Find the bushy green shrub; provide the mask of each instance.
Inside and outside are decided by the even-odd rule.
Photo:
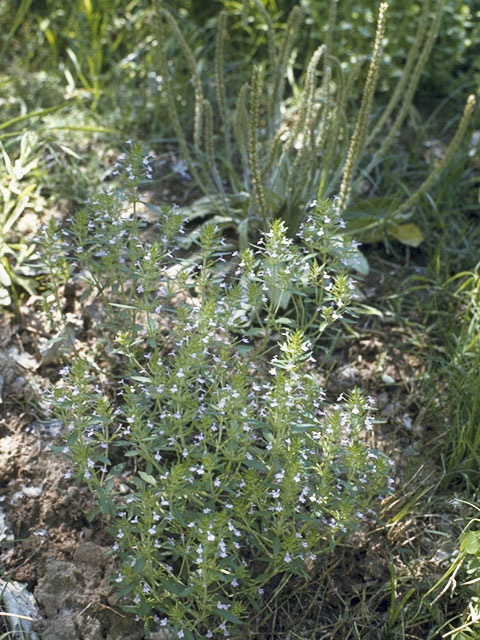
[[[189,258],[181,258],[185,237],[181,212],[174,209],[157,210],[158,228],[152,241],[142,240],[142,220],[134,187],[126,186],[135,203],[129,210],[115,193],[100,193],[72,222],[68,244],[70,266],[88,282],[89,293],[103,300],[110,321],[94,327],[111,353],[79,355],[65,368],[52,396],[53,409],[67,427],[64,453],[73,461],[75,478],[88,485],[108,519],[119,567],[116,583],[127,607],[147,623],[170,626],[176,637],[195,639],[244,634],[246,626],[291,587],[299,594],[307,593],[319,559],[374,516],[378,497],[388,491],[388,461],[366,443],[374,423],[371,401],[356,390],[327,402],[314,354],[319,338],[348,312],[353,286],[343,264],[351,248],[345,241],[338,245],[338,215],[331,203],[314,203],[295,243],[280,220],[274,221],[257,244],[235,256],[212,222],[204,225]],[[45,231],[46,264],[57,264],[63,241],[52,223]],[[148,173],[149,157],[142,163],[135,147],[121,163],[133,184],[141,171]]]

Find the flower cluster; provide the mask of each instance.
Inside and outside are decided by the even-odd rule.
[[[151,165],[154,156],[151,152],[145,153],[140,144],[129,139],[126,143],[128,146],[128,150],[121,154],[117,159],[112,172],[112,176],[120,176],[127,180],[127,184],[133,185],[137,187],[143,180],[152,180],[153,176],[153,171]]]

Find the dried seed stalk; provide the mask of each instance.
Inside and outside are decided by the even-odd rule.
[[[344,168],[338,201],[338,206],[340,213],[346,208],[350,195],[354,172],[366,137],[368,122],[368,118],[370,113],[379,70],[380,62],[382,51],[382,41],[385,29],[385,15],[389,5],[387,2],[381,2],[380,7],[373,53],[366,80],[359,112],[354,132],[352,136]]]
[[[473,114],[476,104],[476,95],[470,94],[467,99],[462,117],[458,126],[457,130],[448,147],[443,158],[436,168],[432,171],[415,193],[413,194],[392,213],[392,218],[408,211],[429,188],[433,185],[435,181],[451,161],[461,142],[465,135],[469,123]]]

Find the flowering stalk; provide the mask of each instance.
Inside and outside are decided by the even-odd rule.
[[[437,166],[432,171],[427,178],[415,192],[391,214],[393,219],[400,214],[407,212],[418,200],[435,182],[439,176],[451,161],[464,137],[476,105],[476,95],[470,94],[467,99],[462,117],[459,124],[456,132],[445,152],[444,156]]]
[[[368,118],[370,113],[379,70],[382,51],[382,43],[385,27],[385,15],[389,5],[387,2],[381,2],[379,10],[379,14],[373,52],[362,97],[361,104],[354,131],[351,140],[342,176],[339,198],[337,204],[340,212],[343,212],[347,205],[350,195],[353,177],[361,150],[362,150],[368,127]]]
[[[422,73],[431,53],[440,26],[445,0],[438,0],[437,7],[433,22],[427,35],[423,48],[412,72],[411,67],[414,59],[413,54],[417,48],[425,28],[426,18],[428,14],[428,7],[426,7],[420,22],[416,40],[408,59],[401,79],[394,94],[372,135],[383,126],[389,114],[396,104],[394,100],[398,101],[408,80],[407,88],[404,94],[401,107],[393,123],[389,128],[388,133],[384,138],[380,147],[374,154],[365,171],[369,173],[379,160],[383,158],[392,141],[402,125],[410,107]]]
[[[255,65],[252,71],[249,96],[250,100],[248,131],[249,138],[248,141],[248,153],[249,165],[253,189],[253,200],[257,211],[260,215],[261,220],[266,224],[267,218],[267,210],[264,191],[261,179],[260,169],[258,163],[258,153],[257,149],[259,124],[259,105],[260,83],[260,69]]]

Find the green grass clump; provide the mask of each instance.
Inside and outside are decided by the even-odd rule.
[[[440,374],[447,384],[443,400],[448,418],[448,426],[445,439],[445,457],[446,469],[449,479],[460,476],[465,478],[467,485],[472,481],[474,486],[478,486],[480,463],[480,400],[478,391],[480,387],[480,279],[478,265],[473,272],[457,274],[449,283],[460,283],[454,293],[457,303],[458,322],[446,345],[446,356],[441,365]]]
[[[372,53],[365,80],[359,80],[363,59],[347,73],[332,53],[335,30],[336,2],[331,2],[329,29],[324,43],[311,54],[300,82],[296,80],[291,63],[302,29],[304,15],[298,6],[291,11],[280,41],[268,13],[264,14],[268,45],[266,54],[253,65],[248,83],[233,88],[233,97],[229,95],[229,79],[225,71],[225,44],[229,26],[227,12],[219,14],[213,68],[209,73],[208,85],[203,80],[205,65],[200,64],[173,15],[158,5],[157,27],[159,61],[168,113],[179,147],[194,181],[204,196],[189,207],[191,220],[213,215],[218,225],[235,228],[243,247],[274,218],[284,219],[291,234],[295,233],[310,201],[338,195],[337,205],[345,215],[349,232],[368,240],[387,233],[407,245],[417,247],[423,240],[419,227],[408,222],[418,202],[429,190],[452,159],[468,128],[476,103],[474,94],[468,97],[463,116],[442,160],[405,199],[402,193],[389,193],[377,211],[362,204],[361,191],[366,180],[371,183],[370,197],[383,193],[377,178],[378,168],[388,157],[392,144],[401,132],[422,74],[439,31],[444,3],[439,1],[432,16],[427,6],[420,17],[415,42],[391,98],[382,113],[372,109],[384,52],[384,41],[388,4],[380,4]],[[171,73],[168,59],[180,52],[193,84],[193,97],[179,96],[177,83]],[[349,102],[357,87],[362,86],[360,107],[352,113]],[[185,128],[184,108],[192,103],[190,131]],[[288,77],[290,91],[285,90]]]
[[[23,289],[32,295],[34,291],[34,281],[30,277],[34,272],[30,262],[36,258],[34,243],[26,244],[16,230],[16,225],[23,214],[29,210],[37,213],[41,211],[44,201],[40,193],[40,185],[38,168],[39,164],[39,153],[37,136],[33,132],[23,134],[15,159],[11,157],[0,141],[0,149],[2,156],[0,169],[0,305],[10,305],[14,299],[18,304],[19,296],[19,289]]]

